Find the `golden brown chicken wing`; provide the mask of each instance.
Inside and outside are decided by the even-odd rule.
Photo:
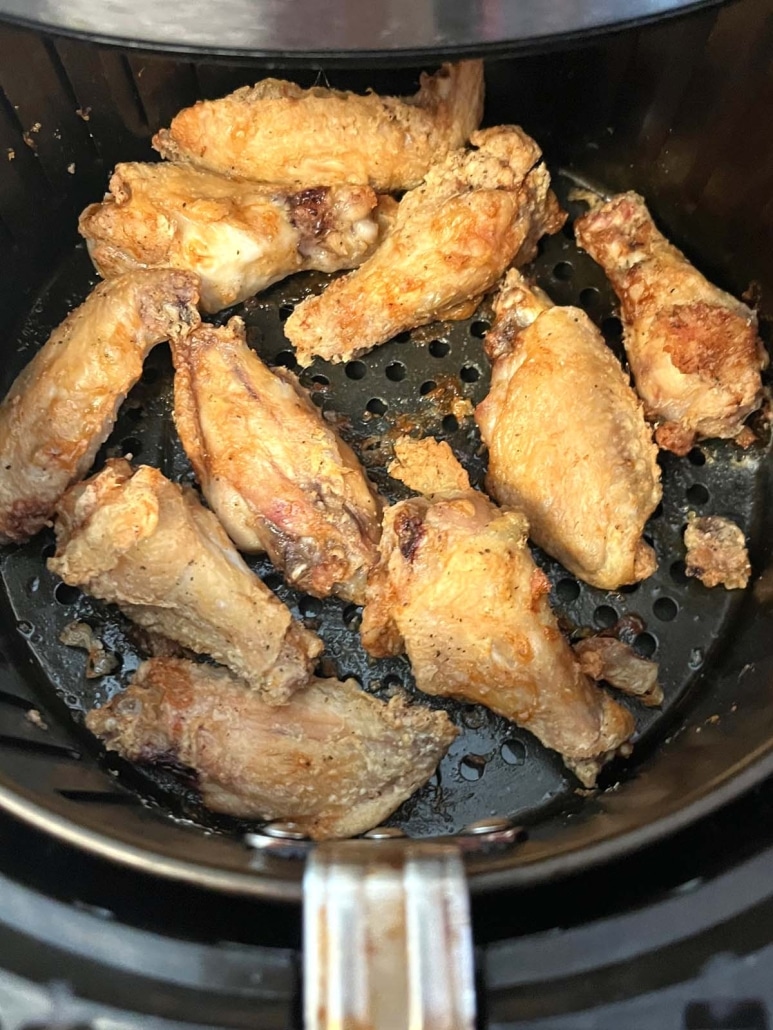
[[[313,662],[323,649],[322,640],[292,619],[290,612],[243,562],[213,514],[202,506],[195,493],[167,480],[158,470],[143,465],[134,472],[126,460],[111,460],[99,474],[69,490],[60,503],[56,525],[57,551],[47,564],[62,580],[120,608],[133,621],[194,651],[213,656],[246,681],[269,704],[281,704],[308,680]]]
[[[202,309],[212,313],[242,301],[288,275],[308,268],[328,272],[357,266],[376,246],[379,235],[376,194],[367,186],[319,187],[296,192],[276,186],[241,182],[178,164],[119,164],[110,180],[110,192],[101,204],[90,205],[81,215],[79,227],[98,272],[106,279],[138,267],[174,266],[199,275]]]
[[[493,362],[490,392],[476,410],[476,419],[490,454],[486,489],[499,503],[521,509],[528,519],[531,539],[580,578],[601,589],[614,589],[649,576],[656,568],[655,552],[641,539],[645,523],[662,496],[656,447],[639,402],[618,362],[587,315],[579,308],[554,306],[541,292],[530,288],[517,270],[509,272],[495,305],[496,320],[486,339],[486,349]]]
[[[66,488],[87,473],[99,448],[112,429],[120,403],[141,375],[144,358],[156,343],[183,334],[198,323],[196,277],[180,271],[165,270],[136,272],[97,286],[82,305],[68,316],[17,378],[0,407],[0,544],[25,541],[45,525]]]
[[[387,704],[363,692],[354,681],[314,680],[282,707],[270,707],[225,671],[177,659],[152,659],[141,665],[127,691],[87,716],[86,725],[112,749],[131,761],[176,763],[194,769],[204,804],[212,810],[244,818],[291,820],[313,839],[354,836],[378,824],[427,781],[457,732],[444,713],[413,706],[396,696]]]
[[[285,333],[296,348],[299,362],[307,366],[315,356],[343,362],[384,342],[401,331],[438,319],[469,316],[476,303],[512,262],[523,263],[533,257],[538,239],[546,232],[557,232],[565,219],[550,188],[550,176],[540,159],[539,146],[519,128],[505,126],[473,133],[472,141],[477,149],[455,151],[429,171],[423,184],[400,200],[393,227],[376,253],[355,271],[333,282],[321,295],[310,297],[297,306],[285,325]]]
[[[575,224],[577,242],[604,268],[621,301],[626,350],[638,393],[644,402],[647,415],[656,425],[655,437],[660,446],[683,456],[697,438],[738,436],[746,417],[763,403],[760,371],[768,361],[758,336],[756,314],[738,300],[709,283],[656,228],[642,198],[630,191],[593,208]]]
[[[367,572],[375,562],[380,531],[380,504],[356,456],[324,419],[289,371],[270,371],[246,344],[243,321],[234,317],[223,329],[203,324],[183,346],[173,348],[175,368],[175,423],[207,500],[241,551],[266,551],[292,585],[320,597],[333,593],[361,603]]]
[[[443,65],[433,76],[422,74],[418,94],[406,100],[369,93],[363,96],[316,86],[305,90],[290,82],[270,78],[215,101],[201,101],[177,114],[168,130],[157,132],[152,144],[166,158],[190,163],[209,170],[248,179],[300,186],[316,186],[343,183],[368,184],[381,193],[409,189],[420,182],[432,163],[466,142],[479,124],[483,105],[483,64],[478,60]]]
[[[370,580],[361,629],[364,646],[375,657],[407,652],[419,690],[478,703],[530,730],[542,743],[558,752],[585,785],[592,785],[604,760],[624,747],[634,728],[632,716],[584,676],[547,603],[548,580],[535,566],[526,542],[527,522],[519,512],[499,510],[479,492],[471,490],[433,499],[417,498],[398,503],[385,511],[380,563]]]

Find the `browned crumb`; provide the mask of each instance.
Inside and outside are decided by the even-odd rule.
[[[76,109],[76,115],[86,122],[90,121],[91,108],[89,107],[82,108],[81,106]]]
[[[729,589],[742,589],[746,587],[751,573],[751,569],[744,535],[741,529],[729,519],[722,516],[707,516],[699,517],[690,512],[684,536],[686,551],[686,575],[697,577],[707,587],[722,585]]]
[[[394,459],[388,466],[387,470],[390,476],[402,482],[411,489],[427,496],[440,494],[462,492],[470,489],[469,477],[454,455],[448,443],[431,437],[416,439],[406,436],[400,436],[394,443]]]
[[[119,664],[118,658],[106,650],[101,641],[95,634],[92,628],[86,623],[74,621],[65,626],[58,639],[67,646],[79,648],[86,650],[88,654],[85,674],[87,678],[97,678],[114,672]]]
[[[43,719],[39,711],[33,708],[26,712],[26,718],[31,724],[44,731],[48,729],[48,725]]]

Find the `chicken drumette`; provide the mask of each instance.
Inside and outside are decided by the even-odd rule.
[[[357,266],[376,247],[381,229],[376,194],[367,186],[318,187],[295,192],[279,186],[237,181],[178,164],[119,164],[110,180],[110,191],[102,203],[89,206],[81,215],[79,226],[97,270],[105,279],[138,267],[172,266],[194,272],[200,277],[202,309],[212,313],[242,301],[292,273],[307,269],[331,272]]]
[[[486,339],[486,350],[493,363],[490,392],[476,410],[476,418],[490,454],[486,490],[501,504],[521,509],[528,519],[530,538],[580,578],[601,589],[615,589],[651,575],[656,565],[654,551],[641,539],[645,523],[662,496],[656,447],[639,402],[618,362],[587,315],[578,308],[553,306],[540,290],[532,290],[516,270],[510,271],[495,304],[496,320]]]
[[[660,446],[681,455],[687,454],[696,438],[734,438],[742,431],[744,419],[761,405],[763,396],[760,371],[768,361],[758,336],[756,315],[750,308],[708,282],[657,229],[641,197],[629,191],[595,206],[575,224],[577,242],[604,268],[621,301],[626,351],[638,392],[644,402],[647,416],[656,424],[655,436]]]
[[[473,133],[474,150],[457,150],[429,170],[422,185],[405,195],[399,204],[393,226],[374,255],[353,272],[333,282],[320,296],[311,296],[297,306],[285,325],[285,333],[297,349],[298,361],[307,366],[316,355],[336,362],[351,359],[405,330],[437,319],[467,317],[512,262],[520,264],[532,259],[540,236],[558,230],[565,219],[550,188],[550,178],[536,143],[518,127],[504,126]]]
[[[96,287],[84,303],[66,318],[17,378],[0,407],[0,543],[22,542],[37,533],[49,520],[65,489],[88,473],[99,448],[112,430],[120,403],[140,377],[145,356],[158,342],[182,335],[200,322],[196,305],[198,298],[196,278],[185,272],[165,269],[130,273]]]
[[[202,506],[195,493],[167,480],[158,470],[144,465],[134,471],[126,460],[114,459],[95,477],[70,489],[59,504],[56,526],[57,552],[47,565],[65,581],[105,601],[117,604],[126,615],[141,626],[224,663],[271,704],[280,704],[307,682],[314,660],[323,650],[322,640],[295,621],[287,609],[243,562],[213,514]]]
[[[407,704],[398,696],[386,704],[363,692],[354,681],[314,680],[282,707],[270,707],[225,671],[176,659],[152,659],[141,665],[128,689],[103,707],[88,713],[86,726],[129,761],[173,763],[194,769],[204,804],[212,810],[244,818],[290,820],[313,839],[354,836],[378,824],[427,781],[457,733],[446,714]]]
[[[429,475],[433,491],[449,486],[452,491],[400,502],[385,511],[380,562],[370,580],[361,629],[364,646],[375,658],[407,652],[419,690],[481,704],[530,731],[546,746],[559,752],[584,784],[592,785],[603,762],[618,751],[625,751],[634,726],[632,716],[583,674],[546,601],[550,583],[534,563],[526,541],[528,525],[521,512],[500,510],[478,491],[453,489],[459,474],[452,466],[444,477],[437,469],[444,456],[435,453]],[[418,463],[411,463],[410,486],[422,488]]]
[[[443,65],[433,76],[422,74],[418,94],[406,100],[369,93],[364,96],[317,86],[305,90],[290,82],[270,78],[215,101],[202,101],[178,113],[168,128],[157,133],[152,143],[163,157],[242,178],[298,186],[315,186],[343,183],[368,184],[380,192],[405,190],[419,184],[431,164],[465,143],[479,124],[483,105],[483,66],[480,60]]]
[[[244,551],[266,551],[292,585],[322,598],[332,593],[361,603],[368,569],[375,563],[380,532],[378,499],[354,453],[323,418],[291,373],[281,369],[271,371],[247,345],[242,321],[235,317],[223,328],[204,325],[173,351],[175,367],[175,423],[206,497],[237,546]]]

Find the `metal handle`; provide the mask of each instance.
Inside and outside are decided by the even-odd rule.
[[[306,1030],[473,1030],[475,1016],[474,972],[468,889],[460,853],[454,845],[400,840],[326,842],[317,846],[308,858],[304,879],[304,997]]]

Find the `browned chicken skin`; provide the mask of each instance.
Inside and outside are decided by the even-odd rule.
[[[181,165],[131,163],[118,165],[110,181],[110,192],[101,204],[91,204],[80,216],[79,228],[97,270],[105,279],[139,267],[174,266],[199,275],[202,309],[211,313],[242,301],[288,275],[306,269],[332,272],[357,266],[376,247],[380,231],[375,193],[367,186],[318,187],[296,192],[278,186],[236,181]]]
[[[88,473],[98,450],[111,431],[120,405],[130,389],[140,377],[145,356],[157,343],[183,334],[198,323],[196,277],[173,269],[135,272],[96,286],[85,302],[65,319],[14,382],[0,407],[0,543],[23,542],[46,525],[66,488]]]
[[[361,603],[367,572],[377,559],[380,503],[354,453],[323,418],[291,373],[281,370],[271,371],[246,344],[243,321],[235,317],[223,329],[203,324],[182,346],[172,348],[175,366],[175,424],[208,501],[239,548],[246,551],[265,550],[293,586],[320,597],[333,593]]]
[[[225,671],[176,659],[152,659],[141,665],[128,689],[103,707],[88,714],[86,725],[112,749],[131,761],[176,763],[196,770],[203,803],[212,810],[246,818],[290,820],[313,839],[354,836],[377,825],[426,782],[457,733],[445,713],[411,706],[397,696],[386,704],[364,693],[354,681],[314,680],[282,707],[270,707]]]
[[[316,355],[335,362],[345,361],[384,342],[404,330],[442,318],[466,317],[512,262],[521,264],[533,258],[540,236],[559,229],[565,219],[550,188],[550,179],[537,144],[518,127],[502,126],[473,133],[472,142],[477,149],[456,151],[430,169],[422,185],[402,197],[392,228],[377,251],[355,271],[334,281],[321,295],[309,297],[297,306],[285,325],[286,335],[296,348],[299,362],[307,366]]]
[[[65,581],[105,601],[118,604],[125,614],[139,625],[222,662],[260,694],[267,704],[283,704],[295,689],[306,685],[314,661],[324,648],[320,639],[293,619],[289,611],[243,562],[213,514],[202,506],[195,493],[167,480],[158,470],[144,465],[134,471],[126,460],[115,459],[93,478],[70,489],[59,505],[56,526],[57,552],[47,565]]]
[[[681,455],[687,454],[696,438],[734,438],[741,432],[745,418],[762,404],[761,370],[768,361],[757,333],[756,314],[744,304],[709,283],[656,228],[641,196],[627,192],[593,208],[575,224],[577,242],[604,268],[621,301],[626,350],[637,390],[644,402],[647,415],[657,426],[655,436],[660,446]]]
[[[744,589],[747,585],[752,572],[743,530],[731,520],[723,516],[698,516],[690,511],[684,534],[686,574],[698,578],[705,586],[710,588],[721,585],[728,589]]]
[[[433,76],[422,74],[418,94],[406,100],[369,93],[364,96],[317,86],[306,90],[284,80],[268,79],[213,101],[201,101],[177,114],[169,129],[157,132],[152,144],[165,158],[248,179],[300,186],[316,186],[343,183],[368,184],[381,193],[410,189],[420,182],[430,165],[467,141],[480,122],[483,104],[483,62],[464,61],[445,65]]]
[[[476,409],[476,418],[490,455],[486,489],[499,503],[521,509],[529,520],[529,537],[577,576],[600,589],[615,589],[649,576],[656,568],[655,552],[642,540],[643,527],[662,497],[657,451],[639,402],[618,362],[587,315],[578,308],[553,306],[545,296],[529,287],[519,272],[510,271],[495,304],[496,320],[486,339],[486,349],[493,361],[490,393]]]
[[[361,630],[364,647],[375,657],[407,652],[419,690],[481,704],[534,733],[548,747],[557,751],[585,785],[592,785],[604,760],[624,747],[634,728],[632,716],[584,676],[547,603],[548,579],[536,568],[526,542],[527,522],[519,512],[499,510],[478,491],[470,490],[430,499],[416,498],[398,503],[385,511],[380,563],[370,580]]]

